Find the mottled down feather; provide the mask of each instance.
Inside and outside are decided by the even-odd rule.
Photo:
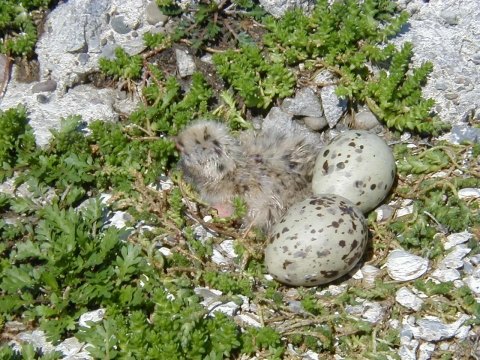
[[[236,138],[231,135],[223,123],[211,121],[198,121],[180,133],[177,139],[177,146],[182,154],[180,165],[186,179],[195,185],[202,199],[218,209],[222,209],[222,214],[229,215],[227,209],[233,209],[232,201],[235,196],[239,195],[245,200],[248,210],[246,222],[248,226],[255,225],[266,231],[283,215],[290,206],[311,194],[311,183],[314,164],[320,148],[308,142],[305,137],[296,135],[289,136],[276,131],[266,132],[244,131]]]

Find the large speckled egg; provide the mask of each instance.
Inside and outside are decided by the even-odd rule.
[[[389,192],[394,181],[396,172],[395,161],[392,151],[385,141],[376,135],[364,130],[351,130],[343,133],[338,136],[328,145],[322,149],[316,161],[312,184],[313,192],[317,194],[327,193],[340,195],[348,199],[360,208],[362,212],[366,213],[378,206]]]
[[[299,286],[313,286],[322,284],[335,280],[350,271],[361,258],[366,247],[368,237],[365,218],[362,212],[350,201],[338,195],[326,194],[312,196],[290,207],[286,214],[274,225],[265,250],[265,262],[269,272],[277,281],[290,285]]]

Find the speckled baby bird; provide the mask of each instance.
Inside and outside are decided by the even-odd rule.
[[[226,217],[233,213],[232,199],[239,194],[245,201],[248,209],[246,223],[248,227],[255,225],[268,232],[272,224],[284,214],[288,207],[311,194],[312,173],[319,147],[307,142],[305,137],[296,135],[288,136],[277,131],[267,132],[244,131],[236,138],[231,135],[223,123],[211,121],[199,121],[185,129],[177,138],[177,146],[182,154],[180,165],[186,178],[195,185],[202,199],[218,209],[219,216]]]

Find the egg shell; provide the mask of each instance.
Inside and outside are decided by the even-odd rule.
[[[322,194],[312,196],[290,207],[286,214],[274,225],[265,250],[265,262],[269,272],[277,281],[290,285],[299,286],[314,286],[330,282],[342,276],[352,269],[361,258],[366,248],[368,237],[367,227],[364,215],[352,202],[340,196],[331,194]]]
[[[376,135],[364,130],[352,130],[345,132],[334,138],[332,142],[322,149],[316,161],[312,183],[313,193],[318,194],[327,193],[340,195],[350,200],[360,208],[362,212],[366,213],[378,206],[390,191],[394,181],[396,172],[395,161],[392,151],[385,141]]]

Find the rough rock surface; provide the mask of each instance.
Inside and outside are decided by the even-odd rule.
[[[454,123],[465,122],[468,116],[473,116],[476,120],[480,120],[480,55],[480,2],[476,0],[432,0],[428,2],[421,0],[399,0],[398,5],[410,13],[409,25],[405,29],[401,35],[393,40],[396,44],[402,44],[408,41],[414,43],[414,63],[418,65],[425,61],[431,61],[434,65],[434,69],[424,90],[424,96],[428,98],[434,98],[436,102],[436,110],[442,119]]]

